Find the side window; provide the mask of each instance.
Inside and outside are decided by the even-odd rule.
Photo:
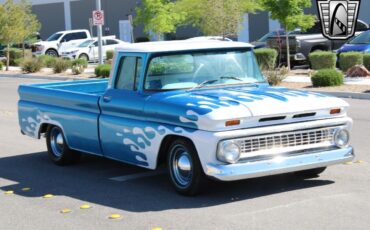
[[[73,40],[73,34],[68,34],[64,35],[64,36],[61,41],[65,42],[69,42],[69,41]]]
[[[114,45],[118,44],[118,42],[114,40],[109,39],[107,40],[106,41],[106,45]]]
[[[75,40],[82,39],[86,39],[87,37],[86,32],[76,32],[78,33],[73,33],[73,36]]]
[[[139,57],[122,57],[120,61],[119,66],[118,74],[116,77],[116,83],[115,88],[118,89],[133,90],[137,90],[139,82],[140,72],[142,63],[142,59]]]
[[[98,41],[95,41],[93,44],[94,47],[98,47]]]

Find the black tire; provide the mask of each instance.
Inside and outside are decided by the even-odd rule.
[[[89,61],[89,59],[88,55],[84,54],[80,54],[78,58],[81,59],[85,59],[83,60]]]
[[[54,57],[58,57],[59,56],[57,51],[53,49],[50,49],[46,51],[45,54],[46,55],[53,56]]]
[[[46,141],[48,152],[48,154],[53,163],[60,166],[76,163],[80,160],[81,156],[82,155],[78,152],[74,151],[69,148],[65,140],[63,132],[59,127],[55,126],[49,126],[47,130],[46,137]]]
[[[326,167],[321,167],[323,168],[318,168],[307,170],[295,172],[296,175],[303,178],[313,178],[317,177],[326,170]]]
[[[179,138],[172,142],[168,150],[167,157],[167,167],[170,180],[176,191],[182,195],[191,196],[198,194],[201,192],[207,182],[207,178],[204,174],[197,152],[193,144],[189,140]],[[185,160],[183,159],[188,159],[190,165],[190,169],[182,170],[181,167],[184,169],[186,164],[180,164]]]

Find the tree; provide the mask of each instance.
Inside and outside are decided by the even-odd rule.
[[[12,0],[8,0],[2,5],[0,5],[0,42],[7,46],[6,52],[7,62],[6,66],[6,70],[9,70],[9,62],[10,57],[9,53],[11,45],[16,44],[23,44],[23,42],[33,34],[37,32],[40,27],[36,17],[31,13],[31,7],[25,0],[17,4]]]
[[[241,27],[244,14],[254,12],[260,8],[259,0],[178,0],[176,3],[176,10],[187,13],[184,23],[192,25],[198,28],[206,35],[220,35],[224,37],[237,35]]]
[[[293,31],[295,28],[299,28],[304,31],[310,28],[314,25],[316,19],[315,15],[306,15],[303,9],[311,7],[311,0],[262,0],[262,4],[264,9],[271,12],[271,18],[277,20],[284,26],[286,33],[287,58],[288,69],[290,70],[290,60],[289,37],[289,31]]]
[[[181,12],[175,10],[175,3],[169,0],[142,0],[142,7],[136,9],[136,13],[137,15],[135,19],[135,23],[144,23],[144,31],[147,33],[152,32],[156,34],[158,40],[161,40],[163,33],[171,33],[176,31],[177,25],[183,22],[185,17],[185,13]]]
[[[19,6],[21,7],[22,13],[23,15],[21,25],[22,23],[20,30],[22,34],[22,39],[23,57],[25,54],[25,41],[30,42],[34,40],[36,35],[36,32],[40,30],[41,29],[41,25],[38,20],[36,15],[32,13],[32,8],[28,1],[24,0],[22,0],[22,1]]]

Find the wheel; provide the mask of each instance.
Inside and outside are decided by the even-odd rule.
[[[48,154],[50,158],[55,164],[60,165],[66,165],[78,162],[81,156],[82,155],[78,152],[72,150],[68,147],[64,137],[63,131],[58,127],[56,126],[49,126],[46,136],[46,141],[48,152]]]
[[[323,173],[326,169],[326,167],[321,167],[323,168],[318,168],[307,170],[295,172],[296,175],[300,177],[307,178],[314,178],[319,176],[319,174]]]
[[[89,59],[88,55],[84,54],[80,54],[78,58],[81,59],[85,59],[83,60],[89,61]]]
[[[183,139],[176,139],[170,146],[168,152],[168,156],[167,161],[170,180],[177,192],[183,195],[191,196],[200,193],[203,187],[207,181],[202,169],[198,155],[196,149],[190,141]]]
[[[50,49],[46,51],[45,54],[50,56],[57,57],[59,56],[57,51],[53,49]]]

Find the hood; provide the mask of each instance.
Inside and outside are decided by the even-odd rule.
[[[56,44],[59,42],[55,41],[40,41],[33,44],[36,45],[40,45],[44,46],[48,44]]]
[[[331,118],[330,110],[334,108],[342,108],[342,113],[335,116],[345,116],[348,105],[345,101],[337,98],[312,92],[286,89],[282,88],[259,86],[258,88],[254,87],[229,87],[213,89],[201,89],[188,92],[184,91],[180,93],[177,91],[158,93],[150,97],[145,107],[146,116],[157,122],[166,123],[178,126],[210,131],[219,131],[262,126]],[[225,122],[231,120],[240,120],[240,125],[235,126],[225,127]]]
[[[346,44],[342,46],[338,51],[339,52],[347,52],[352,51],[363,52],[369,50],[370,50],[370,44]]]

